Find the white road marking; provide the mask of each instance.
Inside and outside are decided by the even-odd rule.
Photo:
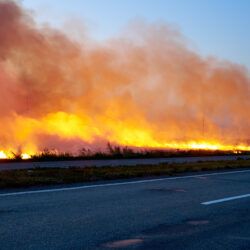
[[[210,205],[219,203],[231,201],[233,200],[246,198],[250,197],[250,194],[246,194],[242,195],[236,196],[224,198],[211,201],[200,203],[203,205]]]
[[[161,178],[145,180],[132,181],[124,182],[111,183],[91,185],[78,186],[74,187],[59,188],[49,189],[35,190],[20,192],[4,193],[0,194],[0,197],[14,196],[30,194],[35,194],[46,193],[57,192],[70,191],[88,189],[104,187],[120,186],[124,185],[128,185],[139,184],[155,182],[173,180],[184,179],[201,177],[210,176],[225,175],[241,173],[246,173],[250,172],[250,170],[241,170],[237,171],[231,171],[215,173],[204,174],[190,175],[186,176],[170,177]]]

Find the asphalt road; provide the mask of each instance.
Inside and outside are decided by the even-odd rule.
[[[149,164],[170,163],[176,163],[193,162],[206,161],[229,160],[235,160],[239,157],[245,159],[250,159],[250,155],[240,155],[242,156],[234,155],[230,155],[226,156],[222,156],[190,157],[182,157],[164,158],[142,159],[128,159],[106,160],[89,160],[61,161],[39,162],[24,162],[0,163],[0,171],[3,170],[27,169],[38,168],[36,167],[47,168],[57,168],[78,167],[87,167],[94,166],[98,167],[111,166],[133,166],[138,164],[143,165]]]
[[[158,249],[250,249],[250,169],[228,172],[204,173],[193,176],[187,175],[177,177],[116,182],[108,182],[79,186],[64,186],[53,188],[14,190],[2,190],[0,196],[0,249],[6,250],[17,249],[139,249]]]

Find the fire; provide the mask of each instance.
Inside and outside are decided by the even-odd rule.
[[[21,158],[24,160],[30,159],[31,157],[32,156],[26,153],[22,153],[24,154],[21,154]]]
[[[4,150],[0,151],[0,159],[12,159],[16,156],[11,152],[13,151],[2,151]],[[31,159],[32,155],[27,153],[21,153],[20,157],[24,160]]]
[[[214,151],[216,150],[238,152],[245,151],[250,151],[250,146],[242,143],[228,144],[224,144],[217,140],[207,140],[171,141],[166,141],[161,138],[157,140],[157,131],[152,130],[148,124],[143,124],[142,120],[135,121],[129,119],[124,122],[115,121],[101,117],[94,120],[74,114],[69,114],[62,112],[57,112],[59,113],[49,114],[39,120],[17,116],[11,120],[21,129],[16,135],[20,143],[26,146],[23,150],[24,153],[20,154],[22,159],[30,159],[33,154],[40,153],[36,143],[31,144],[33,140],[35,142],[39,139],[39,135],[55,136],[63,141],[80,139],[79,140],[89,144],[96,143],[98,137],[102,137],[104,133],[110,141],[115,144],[140,148],[164,149],[175,150],[209,150]],[[15,152],[14,146],[13,149],[0,151],[0,158],[4,159],[9,158],[13,158],[13,152]],[[27,139],[28,143],[24,143]],[[37,135],[37,130],[40,133]]]
[[[117,145],[140,148],[198,150],[218,150],[238,152],[243,151],[250,151],[250,119],[248,107],[250,107],[250,84],[249,71],[246,67],[214,58],[204,58],[189,48],[181,34],[168,25],[136,23],[124,36],[97,43],[85,36],[82,41],[75,41],[68,35],[47,26],[43,27],[37,26],[31,14],[14,1],[0,1],[0,87],[1,91],[0,108],[0,158],[13,158],[13,153],[25,160],[47,148],[60,152],[77,153],[82,147],[98,150],[106,147],[107,142]]]
[[[8,158],[7,154],[3,151],[0,151],[0,159],[7,159]]]

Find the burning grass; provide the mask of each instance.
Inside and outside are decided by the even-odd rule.
[[[28,161],[32,162],[53,161],[79,160],[83,160],[112,159],[130,159],[153,158],[161,158],[184,157],[214,156],[231,155],[249,155],[250,151],[224,150],[193,149],[186,150],[176,149],[146,149],[127,147],[112,145],[108,143],[105,150],[101,151],[92,151],[88,148],[82,148],[76,156],[68,152],[60,153],[54,150],[45,149],[39,153],[23,159],[21,152],[17,153],[12,153],[12,157],[5,159],[0,158],[0,162],[13,162]]]
[[[205,57],[194,50],[185,37],[171,25],[160,23],[134,22],[117,36],[101,41],[96,41],[83,30],[83,36],[76,40],[74,35],[52,27],[48,24],[44,26],[37,23],[33,12],[24,8],[21,1],[9,0],[0,0],[0,86],[1,90],[0,107],[0,158],[13,158],[13,151],[16,159],[26,159],[46,148],[54,149],[58,152],[70,152],[75,155],[82,146],[95,150],[103,149],[108,140],[116,145],[138,148],[150,148],[196,150],[250,151],[250,120],[249,111],[246,107],[250,107],[250,78],[248,67],[211,56]],[[74,28],[82,25],[72,24]]]
[[[9,188],[14,188],[38,186],[50,185],[79,183],[109,180],[114,180],[134,178],[165,176],[169,176],[176,175],[187,172],[232,169],[245,168],[250,168],[250,160],[245,160],[239,159],[235,161],[223,161],[201,162],[194,163],[172,164],[146,165],[140,165],[128,167],[123,166],[117,167],[109,167],[109,166],[100,168],[94,167],[82,168],[54,169],[43,169],[39,168],[31,170],[22,170],[0,171],[0,189]]]

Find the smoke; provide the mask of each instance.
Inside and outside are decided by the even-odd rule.
[[[98,147],[109,141],[116,144],[140,147],[166,147],[192,141],[200,142],[204,141],[225,144],[247,144],[250,134],[250,118],[249,114],[250,100],[250,79],[248,69],[240,65],[214,58],[204,58],[188,47],[185,39],[180,33],[170,26],[162,24],[148,24],[141,22],[135,23],[122,35],[101,43],[94,42],[89,38],[77,42],[61,31],[48,27],[41,27],[36,24],[31,14],[14,1],[0,1],[0,86],[1,90],[0,107],[0,150],[15,150],[20,147],[28,151],[36,152],[44,148],[55,148],[68,150],[69,146],[73,148],[84,145]]]

